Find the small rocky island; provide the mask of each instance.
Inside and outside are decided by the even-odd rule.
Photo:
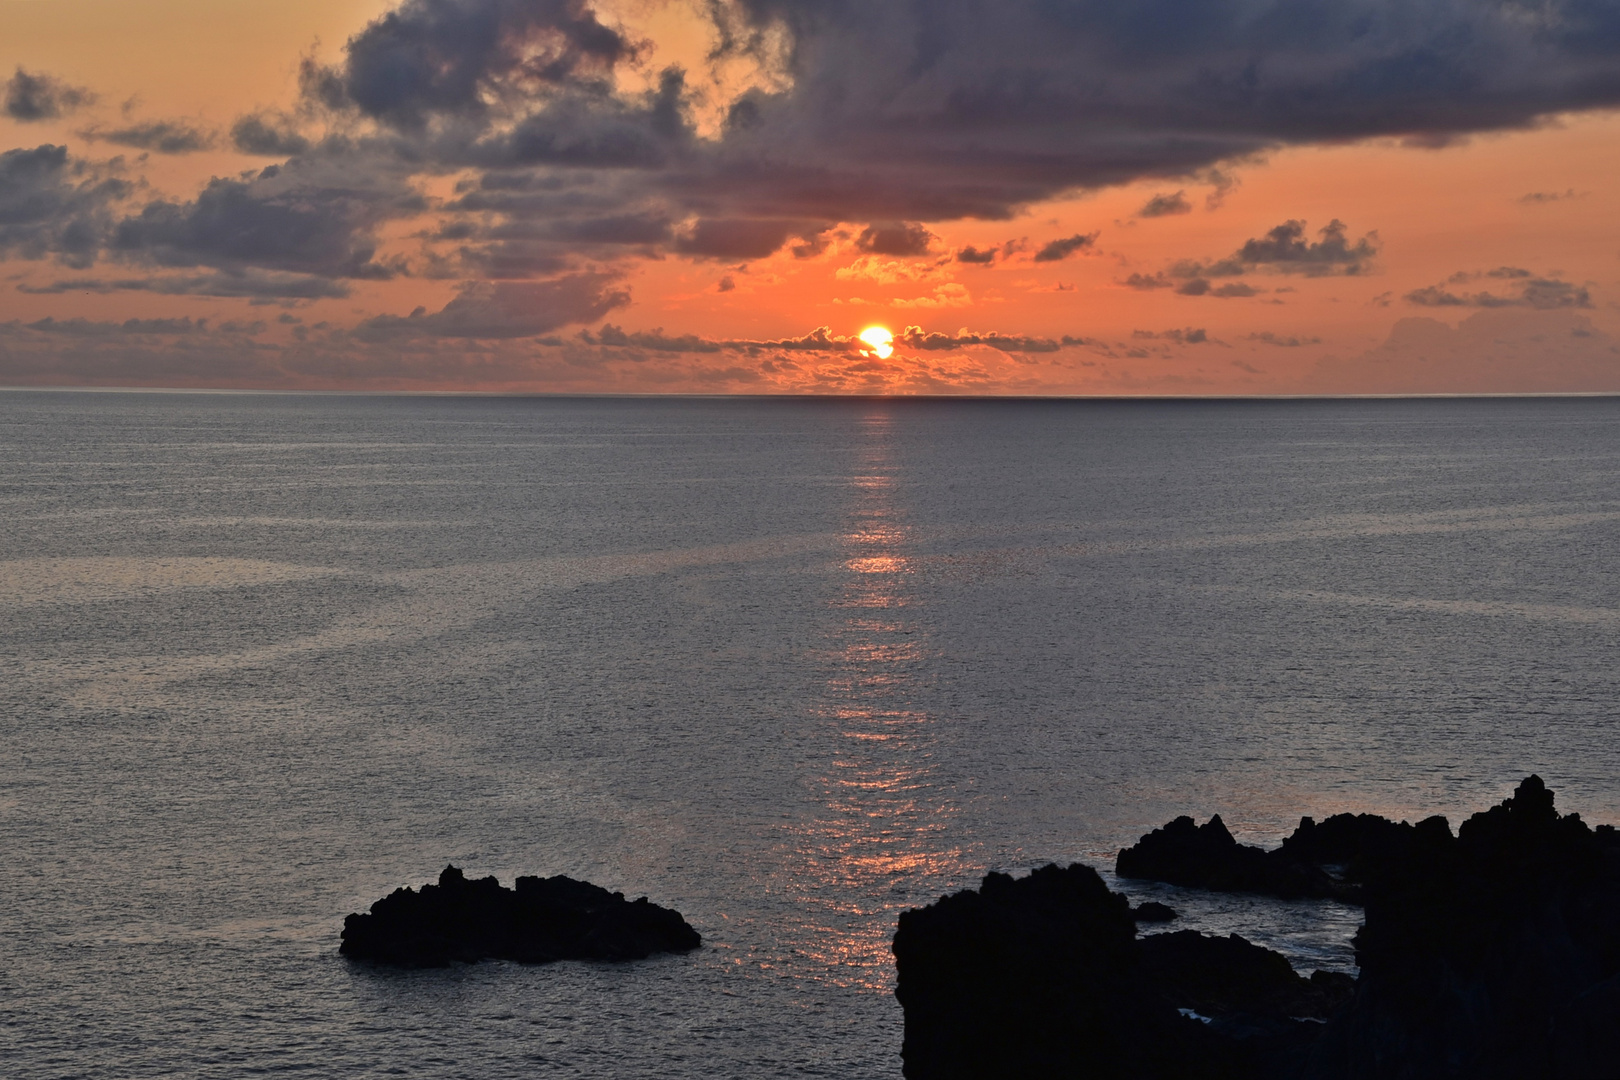
[[[1137,937],[1138,914],[1088,866],[1047,866],[1020,880],[992,872],[980,886],[901,915],[893,946],[905,1019],[904,1072],[912,1079],[998,1076],[1253,1078],[1257,1080],[1410,1080],[1502,1077],[1586,1080],[1620,1075],[1620,836],[1612,826],[1589,827],[1575,814],[1559,814],[1543,781],[1532,775],[1506,801],[1465,821],[1455,835],[1444,817],[1409,825],[1367,815],[1339,815],[1318,824],[1307,817],[1276,852],[1238,845],[1217,817],[1203,827],[1180,817],[1119,854],[1117,873],[1202,889],[1258,892],[1280,897],[1335,897],[1363,904],[1366,919],[1355,939],[1360,978],[1321,972],[1304,979],[1281,956],[1234,935],[1222,939],[1189,931]]]
[[[452,963],[499,959],[534,965],[561,960],[623,961],[641,959],[658,952],[684,952],[700,947],[701,937],[676,911],[650,903],[645,897],[628,902],[622,894],[566,877],[518,877],[512,890],[502,887],[494,876],[469,881],[457,867],[447,866],[435,884],[399,889],[374,903],[367,914],[355,913],[345,919],[340,952],[352,958],[396,966],[441,967]]]

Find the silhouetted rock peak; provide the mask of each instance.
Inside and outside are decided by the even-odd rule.
[[[1210,843],[1226,846],[1237,846],[1237,841],[1231,835],[1221,818],[1219,814],[1215,814],[1199,831],[1205,840]]]
[[[629,903],[622,894],[564,876],[548,878],[518,877],[512,890],[502,887],[494,876],[469,880],[459,868],[448,864],[435,885],[399,889],[373,904],[368,914],[351,914],[346,918],[340,951],[349,957],[402,966],[443,966],[453,961],[474,962],[484,959],[504,959],[524,963],[545,963],[563,959],[620,961],[643,958],[657,952],[679,952],[697,948],[702,940],[678,912],[649,903],[645,896]]]

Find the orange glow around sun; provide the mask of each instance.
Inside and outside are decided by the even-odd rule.
[[[893,335],[886,327],[875,325],[864,329],[859,335],[859,339],[868,345],[870,349],[862,349],[863,354],[874,355],[879,359],[887,359],[893,352]]]

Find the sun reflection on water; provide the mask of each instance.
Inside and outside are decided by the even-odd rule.
[[[929,633],[916,587],[912,532],[899,499],[888,414],[879,408],[866,418],[860,474],[852,478],[847,528],[841,538],[848,577],[833,605],[845,615],[833,624],[824,647],[828,707],[818,785],[825,810],[801,833],[794,884],[796,900],[809,915],[800,952],[825,966],[827,977],[840,985],[881,992],[893,990],[890,944],[898,911],[934,899],[939,881],[959,880],[967,864],[966,853],[951,823],[958,810],[953,793],[937,780],[935,760],[938,718],[916,707],[912,687],[930,657]]]

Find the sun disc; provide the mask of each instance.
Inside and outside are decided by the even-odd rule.
[[[875,325],[862,330],[858,338],[870,347],[870,352],[880,359],[887,359],[893,352],[893,335],[887,328]]]

